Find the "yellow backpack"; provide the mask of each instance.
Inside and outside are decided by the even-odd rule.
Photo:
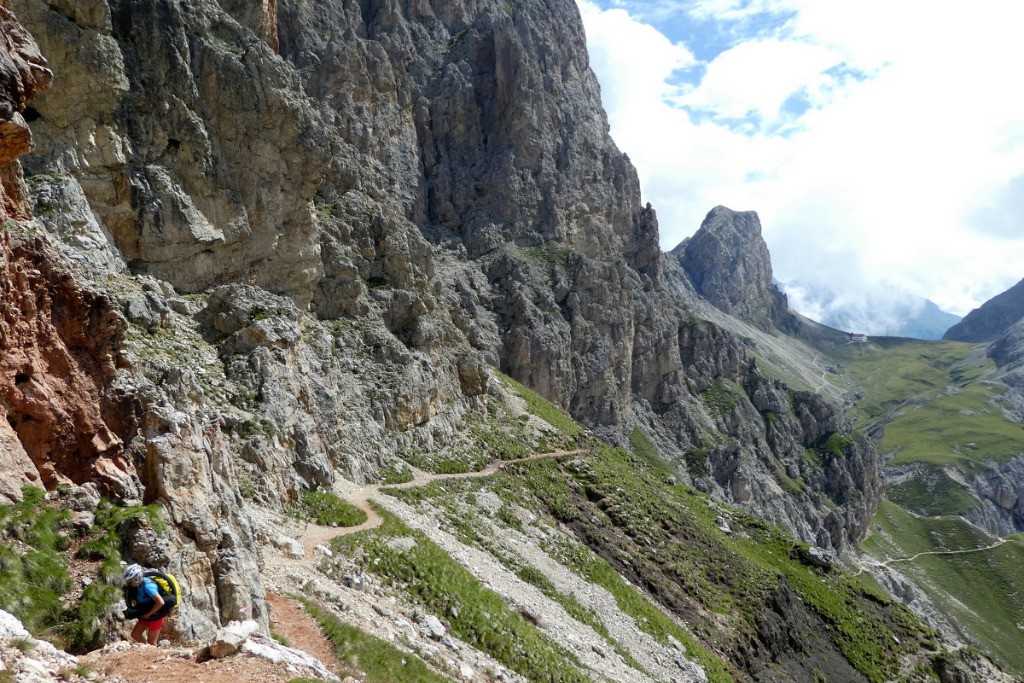
[[[149,570],[144,573],[144,577],[149,578],[154,581],[158,587],[159,592],[166,605],[157,613],[157,616],[162,616],[176,610],[181,600],[181,589],[175,577],[170,573],[157,570]]]

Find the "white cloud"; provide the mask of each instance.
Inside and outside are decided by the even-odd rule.
[[[744,42],[721,54],[707,65],[707,72],[698,88],[674,100],[679,104],[703,110],[711,110],[724,117],[740,118],[753,114],[763,121],[773,123],[779,118],[784,103],[792,96],[802,91],[810,98],[817,99],[828,77],[823,77],[823,72],[841,62],[840,58],[828,48],[803,42],[772,39]]]
[[[1024,3],[984,0],[966,9],[926,2],[891,3],[874,0],[846,3],[799,0],[712,0],[644,3],[644,15],[659,21],[725,20],[721,32],[729,33],[729,21],[740,21],[750,36],[701,65],[686,45],[672,43],[663,33],[631,16],[628,1],[607,12],[586,0],[579,0],[592,57],[616,142],[637,165],[645,198],[658,210],[664,248],[669,249],[696,230],[706,212],[717,204],[759,212],[778,279],[828,284],[842,293],[877,301],[876,293],[898,289],[934,300],[945,309],[961,315],[1024,277],[1024,216],[1011,182],[1024,176],[1024,111],[1017,102],[1024,44],[1015,34],[1024,19]],[[682,93],[673,75],[682,67],[706,67],[700,83]],[[794,94],[804,99],[807,112],[779,111]],[[757,24],[766,11],[784,19]]]

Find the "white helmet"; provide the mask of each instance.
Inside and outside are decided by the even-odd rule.
[[[123,576],[125,582],[131,582],[142,578],[144,573],[143,568],[138,564],[130,564],[124,569]]]

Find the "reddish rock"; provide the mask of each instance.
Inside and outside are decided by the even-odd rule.
[[[4,442],[11,442],[11,431],[36,470],[5,472],[6,478],[17,477],[26,482],[35,479],[49,489],[66,480],[79,484],[95,480],[105,494],[129,498],[135,489],[134,474],[122,442],[104,420],[105,388],[115,376],[115,357],[125,325],[107,297],[77,288],[71,276],[54,267],[55,256],[39,239],[18,244],[5,232],[0,240],[0,415],[5,419]],[[14,462],[23,466],[25,462],[14,448]],[[17,488],[10,479],[4,489]]]
[[[79,289],[69,275],[55,267],[57,256],[40,241],[12,237],[24,229],[8,223],[28,218],[18,158],[31,149],[31,135],[22,113],[31,98],[51,84],[52,76],[33,39],[17,21],[6,0],[0,0],[0,218],[5,222],[0,244],[0,417],[4,418],[0,432],[0,497],[18,498],[22,483],[40,483],[50,490],[63,480],[80,484],[95,480],[105,494],[128,498],[136,489],[136,479],[120,438],[109,428],[103,417],[104,390],[115,374],[114,360],[125,325],[106,297]]]

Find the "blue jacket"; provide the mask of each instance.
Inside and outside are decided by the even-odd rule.
[[[136,599],[141,607],[148,611],[149,607],[144,603],[153,603],[153,597],[159,593],[159,589],[155,581],[145,576],[137,590]]]

